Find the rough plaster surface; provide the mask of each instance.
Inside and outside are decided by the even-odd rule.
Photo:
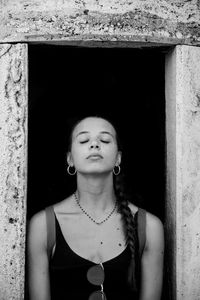
[[[58,41],[84,43],[84,41],[119,42],[146,42],[150,42],[158,44],[183,44],[200,45],[200,4],[199,0],[179,0],[175,1],[167,0],[77,0],[0,0],[0,42],[30,41]]]
[[[27,46],[18,44],[12,45],[0,45],[0,259],[0,300],[22,300],[24,288],[24,260],[25,238],[26,202],[26,150],[27,140],[26,136],[27,130],[26,126],[27,120],[27,86],[26,88],[27,73],[26,68]]]
[[[165,229],[165,261],[166,259],[165,268],[165,272],[167,280],[167,287],[169,291],[169,300],[176,299],[176,257],[176,202],[176,49],[166,55],[165,76],[165,84],[166,106],[166,128],[167,150],[167,157],[166,162],[167,166],[166,183],[166,203],[165,212],[166,216]]]
[[[168,272],[169,288],[171,288],[171,299],[184,300],[200,300],[200,287],[199,283],[200,273],[200,48],[188,46],[175,46],[177,47],[166,56],[166,120],[167,148],[167,190],[166,213],[166,245],[167,253],[166,258],[168,261],[166,272]]]
[[[176,248],[172,249],[173,254],[176,258],[176,300],[195,300],[200,299],[200,286],[199,282],[200,274],[200,48],[187,46],[177,46],[171,57],[172,63],[171,67],[172,83],[171,88],[174,92],[169,92],[170,96],[166,93],[167,97],[166,101],[169,101],[168,108],[171,107],[171,116],[169,118],[173,122],[169,126],[169,132],[175,132],[175,140],[168,138],[168,158],[172,157],[172,162],[169,162],[168,178],[168,183],[175,181],[171,186],[169,201],[167,205],[168,212],[171,213],[171,217],[175,215],[176,222],[171,228],[172,239],[176,241]],[[171,152],[174,148],[176,156]],[[170,104],[170,98],[175,102]],[[173,106],[175,113],[172,113]]]
[[[176,65],[177,69],[177,142],[177,153],[178,157],[177,162],[177,198],[178,202],[177,211],[177,226],[179,230],[177,238],[178,246],[177,251],[179,267],[179,280],[178,299],[188,299],[195,300],[200,299],[200,286],[199,282],[200,274],[200,49],[193,47],[177,47],[177,61]]]

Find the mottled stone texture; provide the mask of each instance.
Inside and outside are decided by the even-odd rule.
[[[75,44],[93,46],[98,42],[102,45],[113,46],[133,46],[132,42],[145,46],[152,45],[172,45],[181,44],[200,45],[200,1],[193,1],[179,0],[175,1],[165,0],[156,1],[152,0],[119,0],[53,0],[40,1],[34,0],[0,0],[0,42],[51,42]],[[199,282],[200,274],[200,47],[186,46],[177,46],[167,55],[166,64],[166,95],[167,169],[166,232],[166,253],[170,295],[172,300],[195,300],[200,299],[200,286]],[[26,189],[27,109],[27,45],[19,44],[1,44],[0,49],[0,242],[0,299],[7,300],[17,299],[22,300],[24,287],[24,264],[26,204]]]
[[[166,277],[168,281],[167,287],[169,291],[170,296],[170,300],[176,300],[176,79],[176,49],[166,55],[166,62],[165,71],[166,75],[165,82],[166,108],[166,130],[167,148],[166,159],[167,169],[166,204],[165,215],[166,213],[165,234],[165,257],[166,261],[165,266]]]
[[[168,224],[167,230],[170,236],[168,239],[172,243],[169,247],[172,253],[173,263],[176,263],[176,267],[171,270],[174,278],[176,273],[176,299],[187,300],[195,300],[200,299],[200,286],[199,282],[200,274],[200,48],[187,46],[177,46],[173,53],[167,59],[166,93],[167,119],[167,137],[168,174],[168,192],[167,211],[168,219],[173,221]]]
[[[27,137],[27,46],[20,44],[10,45],[0,45],[0,300],[22,300],[24,289],[24,261],[25,239],[26,203],[26,167],[27,163],[26,159]]]
[[[63,42],[71,44],[92,45],[98,42],[102,45],[115,43],[121,45],[125,42],[127,47],[128,43],[141,43],[146,47],[149,43],[162,44],[181,44],[200,45],[200,4],[199,0],[179,0],[177,1],[165,0],[71,0],[0,0],[0,42],[27,41],[32,42],[36,41]]]

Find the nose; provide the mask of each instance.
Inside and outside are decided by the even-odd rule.
[[[93,140],[90,145],[90,149],[95,149],[99,150],[100,149],[100,145],[98,141],[97,140]]]

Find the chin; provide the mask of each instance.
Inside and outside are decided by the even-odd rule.
[[[94,169],[84,170],[83,170],[79,172],[85,175],[95,175],[93,176],[98,175],[107,175],[113,171],[109,170],[102,170],[104,169],[100,170],[98,167],[98,169],[96,168],[92,168]]]

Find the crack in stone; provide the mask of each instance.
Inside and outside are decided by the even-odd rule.
[[[3,52],[2,48],[0,51],[0,60],[6,53],[10,52],[9,51],[12,47],[12,45],[10,45],[8,46],[7,47]]]

